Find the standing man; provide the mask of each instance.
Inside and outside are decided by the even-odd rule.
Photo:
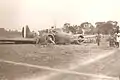
[[[53,33],[55,29],[55,27],[53,25],[49,31],[51,33]]]
[[[96,36],[96,41],[98,46],[100,46],[101,36],[99,32]]]
[[[115,43],[117,47],[118,48],[119,48],[119,44],[120,38],[120,33],[118,33],[116,37],[116,42]]]
[[[119,26],[117,26],[116,29],[117,35],[119,32]]]

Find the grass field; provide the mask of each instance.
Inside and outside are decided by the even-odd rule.
[[[80,45],[57,45],[43,46],[31,44],[1,44],[0,47],[0,80],[114,80],[113,78],[109,78],[108,76],[114,77],[118,77],[118,76],[120,73],[119,72],[115,73],[115,71],[120,69],[118,69],[119,65],[116,65],[114,64],[118,64],[115,62],[116,60],[114,53],[117,54],[117,58],[118,62],[119,57],[118,53],[119,53],[118,49],[112,48],[110,48],[106,42],[102,42],[100,47],[95,44],[88,43]],[[104,75],[105,77],[106,75],[107,79],[102,79],[103,76],[101,77],[98,76],[100,75]],[[113,59],[114,65],[111,65],[110,65]],[[112,70],[114,72],[114,74],[112,74]],[[78,76],[76,72],[80,72],[78,74]],[[110,69],[115,68],[114,70],[113,70]],[[75,72],[70,72],[70,71],[74,71]],[[104,68],[106,69],[101,69]]]

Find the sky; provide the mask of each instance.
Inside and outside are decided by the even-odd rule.
[[[0,0],[0,28],[5,27],[3,28],[10,29],[16,30],[14,29],[20,30],[23,26],[27,25],[31,28],[30,29],[35,31],[43,29],[49,28],[54,25],[55,25],[58,27],[63,27],[63,24],[67,22],[71,23],[71,25],[78,24],[76,25],[80,25],[83,22],[89,21],[88,22],[94,23],[98,21],[102,21],[115,20],[119,22],[120,22],[120,4],[119,6],[120,1],[118,0]]]

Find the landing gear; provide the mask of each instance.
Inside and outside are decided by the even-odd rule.
[[[49,43],[55,44],[55,42],[52,36],[47,36],[46,38],[46,42]]]

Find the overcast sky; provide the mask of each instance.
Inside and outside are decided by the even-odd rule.
[[[72,25],[75,24],[79,25],[82,22],[86,21],[94,23],[94,22],[99,21],[115,20],[120,21],[120,1],[118,0],[0,0],[0,27],[8,28],[12,29],[16,29],[21,30],[21,27],[27,25],[33,30],[43,29],[48,28],[56,23],[57,27],[62,27],[65,22],[70,22]]]

